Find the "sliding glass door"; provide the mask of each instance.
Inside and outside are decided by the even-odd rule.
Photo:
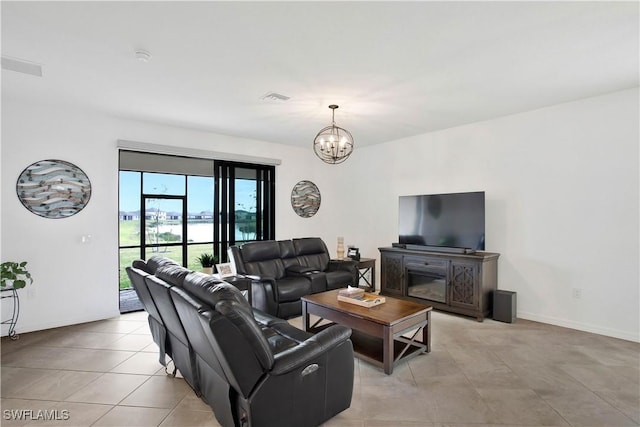
[[[155,255],[168,257],[192,270],[201,270],[196,258],[203,253],[212,253],[217,256],[219,263],[228,261],[227,248],[231,245],[257,240],[275,239],[274,221],[275,213],[275,167],[249,164],[121,151],[120,176],[120,202],[119,213],[120,235],[119,243],[120,259],[120,289],[130,288],[130,283],[125,270],[136,258],[147,259]]]

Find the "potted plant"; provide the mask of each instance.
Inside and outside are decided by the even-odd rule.
[[[25,268],[27,263],[26,260],[22,262],[3,262],[1,265],[1,273],[0,288],[4,289],[8,289],[12,288],[17,289],[24,288],[27,284],[31,284],[33,280],[29,271]]]
[[[213,274],[213,268],[218,258],[214,255],[209,253],[204,253],[197,257],[197,261],[202,265],[202,271],[206,274]]]

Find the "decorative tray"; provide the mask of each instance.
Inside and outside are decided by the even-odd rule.
[[[338,300],[341,301],[361,306],[369,308],[385,303],[385,298],[373,293],[365,293],[361,296],[355,297],[350,297],[346,296],[338,295]]]

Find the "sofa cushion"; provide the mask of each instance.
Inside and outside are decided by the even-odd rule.
[[[243,274],[279,279],[286,274],[283,262],[280,256],[280,244],[276,241],[258,241],[244,244],[241,248],[242,252],[242,257],[244,269]]]
[[[287,276],[278,280],[277,290],[278,294],[278,301],[281,302],[295,301],[300,300],[301,297],[308,295],[312,293],[311,284],[310,280],[309,280],[303,276]]]
[[[292,240],[296,253],[298,259],[300,264],[308,267],[312,267],[324,272],[328,268],[330,259],[327,248],[323,241],[319,238],[300,238]]]
[[[250,263],[269,260],[280,259],[280,246],[277,241],[258,241],[254,242],[249,242],[242,245],[242,256],[245,263]]]

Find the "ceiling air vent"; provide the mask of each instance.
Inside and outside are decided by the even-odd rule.
[[[261,100],[275,102],[284,102],[289,101],[290,97],[277,93],[273,92],[268,92],[260,98]]]
[[[15,58],[1,56],[1,63],[2,69],[27,74],[33,75],[38,77],[42,77],[42,66],[39,64]]]

